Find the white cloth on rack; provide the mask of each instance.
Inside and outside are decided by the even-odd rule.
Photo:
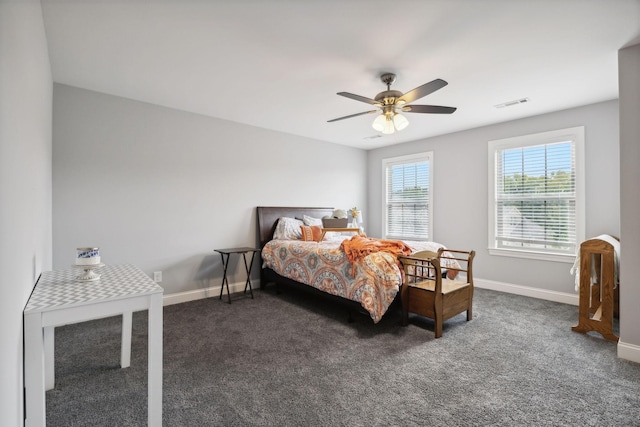
[[[620,242],[612,236],[604,234],[589,240],[599,239],[597,240],[602,240],[612,245],[614,249],[614,288],[617,286],[618,280],[620,249]],[[580,246],[578,246],[576,254],[576,258],[572,267],[570,270],[570,274],[575,275],[575,291],[578,292],[580,287]],[[595,265],[591,264],[591,283],[595,283],[597,280],[596,276]]]

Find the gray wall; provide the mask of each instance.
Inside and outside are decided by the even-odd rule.
[[[474,249],[477,253],[474,265],[475,276],[480,279],[574,294],[573,277],[569,274],[570,264],[488,255],[488,244],[488,141],[493,140],[578,126],[585,126],[586,160],[586,237],[592,237],[603,233],[620,235],[619,156],[618,101],[611,101],[498,124],[414,142],[368,151],[369,186],[368,191],[368,233],[381,235],[382,199],[382,158],[433,150],[434,154],[434,240],[458,249]]]
[[[51,269],[51,149],[52,81],[40,2],[36,1],[0,2],[0,383],[0,425],[17,426],[23,424],[23,361],[22,312],[35,282],[41,271]]]
[[[640,362],[640,312],[638,308],[640,293],[640,230],[638,223],[640,217],[640,192],[638,188],[640,180],[640,43],[619,51],[620,132],[621,214],[621,254],[620,277],[621,282],[620,293],[620,342],[632,346],[633,361]],[[619,345],[619,355],[621,350]]]
[[[213,249],[256,244],[256,206],[333,206],[345,208],[364,205],[366,194],[366,153],[361,150],[294,136],[152,105],[62,85],[54,84],[53,210],[54,268],[68,268],[74,261],[76,246],[99,245],[104,263],[134,263],[150,275],[155,271],[163,271],[163,286],[166,294],[192,291],[219,285],[222,273],[219,256]],[[231,283],[244,281],[244,267],[234,262]],[[256,262],[253,276],[257,278],[258,266]]]

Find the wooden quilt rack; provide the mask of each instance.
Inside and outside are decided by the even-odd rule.
[[[599,332],[604,338],[618,343],[619,337],[613,333],[613,317],[618,314],[619,291],[615,279],[615,251],[613,246],[607,241],[595,238],[584,242],[580,245],[579,290],[579,315],[578,324],[572,327],[573,331],[584,333],[591,331]]]

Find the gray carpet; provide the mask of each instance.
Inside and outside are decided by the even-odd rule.
[[[476,290],[473,321],[467,323],[464,314],[445,322],[443,338],[435,340],[432,321],[413,317],[408,327],[399,326],[400,314],[396,307],[376,326],[363,314],[348,324],[345,308],[331,301],[321,300],[292,289],[278,295],[272,286],[265,291],[255,291],[255,299],[236,298],[230,306],[214,298],[164,307],[164,367],[163,418],[165,426],[231,426],[254,425],[287,426],[365,426],[376,425],[465,426],[518,425],[553,426],[640,426],[640,365],[616,358],[616,345],[592,333],[585,335],[570,331],[577,320],[577,307],[480,289]],[[131,368],[119,369],[120,318],[110,318],[56,328],[56,388],[46,393],[48,426],[123,426],[146,425],[146,312],[134,313]]]

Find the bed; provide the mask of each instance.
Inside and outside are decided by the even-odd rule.
[[[318,219],[331,214],[334,209],[330,207],[257,207],[257,229],[263,263],[261,268],[260,285],[263,289],[269,283],[284,284],[314,289],[348,304],[351,309],[360,308],[364,309],[375,323],[379,322],[399,294],[402,283],[402,268],[398,265],[397,256],[387,252],[373,252],[353,263],[349,262],[345,253],[340,247],[342,240],[351,236],[336,236],[322,242],[280,239],[273,239],[279,219],[284,218],[302,220],[305,216]],[[437,251],[442,245],[431,242],[420,242],[406,241],[405,244],[414,252],[425,250]]]

